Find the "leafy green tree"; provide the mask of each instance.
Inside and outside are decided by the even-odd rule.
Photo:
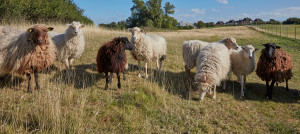
[[[300,24],[300,18],[294,17],[292,18],[288,18],[287,20],[283,21],[283,24]]]
[[[206,25],[203,21],[199,21],[195,24],[197,28],[202,28],[206,27]]]

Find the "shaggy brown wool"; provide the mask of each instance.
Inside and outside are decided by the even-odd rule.
[[[265,49],[264,48],[261,52],[261,56],[260,57],[257,65],[256,74],[264,81],[268,81],[275,80],[279,82],[283,82],[287,80],[291,79],[292,75],[292,69],[293,65],[292,61],[292,57],[283,50],[281,49],[276,49],[274,55],[271,59],[267,59],[267,57],[265,53]]]
[[[120,37],[116,38],[115,38],[111,41],[104,43],[99,49],[97,56],[97,68],[99,73],[106,72],[114,72],[112,73],[122,72],[124,71],[127,60],[125,50],[125,48],[121,41]]]

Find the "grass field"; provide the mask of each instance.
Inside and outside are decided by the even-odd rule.
[[[83,29],[85,34],[86,44],[85,51],[80,59],[75,60],[74,77],[67,81],[65,74],[65,69],[61,63],[56,63],[46,72],[40,73],[41,90],[26,94],[26,77],[17,75],[7,76],[5,81],[0,82],[0,133],[186,133],[300,133],[300,41],[259,32],[244,26],[208,29],[164,32],[156,32],[166,38],[168,43],[167,59],[163,64],[161,73],[157,73],[154,62],[148,64],[149,70],[149,79],[139,78],[138,74],[137,63],[127,51],[129,69],[126,73],[127,79],[122,82],[122,89],[117,89],[117,80],[115,74],[112,84],[106,92],[104,88],[105,81],[104,74],[97,74],[95,59],[97,51],[101,44],[117,36],[131,36],[129,32],[123,31],[112,31],[89,26]],[[234,76],[234,81],[227,81],[227,90],[217,88],[217,100],[207,95],[202,103],[198,100],[199,92],[193,90],[185,74],[181,48],[183,41],[193,39],[197,39],[210,42],[220,40],[228,35],[236,38],[239,45],[243,46],[251,44],[260,49],[256,54],[257,61],[262,47],[261,43],[274,42],[292,55],[294,64],[293,72],[294,76],[289,82],[290,92],[285,92],[285,84],[281,83],[274,89],[273,100],[267,100],[265,96],[266,91],[265,82],[261,81],[254,72],[247,77],[245,98],[240,99],[240,87]],[[63,32],[66,27],[65,25],[51,25],[59,32]],[[30,25],[14,25],[25,31]],[[187,90],[192,90],[189,94]]]
[[[295,27],[296,29],[296,39],[300,39],[300,25],[277,25],[267,24],[265,25],[255,25],[252,27],[259,29],[259,30],[264,32],[273,34],[278,35],[284,37],[292,38],[295,39]]]

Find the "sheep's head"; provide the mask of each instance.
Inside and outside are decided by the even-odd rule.
[[[122,36],[120,37],[119,38],[119,43],[122,43],[124,45],[126,50],[132,50],[133,48],[133,44],[129,41],[127,37]]]
[[[207,80],[207,75],[203,74],[199,75],[201,76],[197,76],[196,74],[195,79],[197,81],[192,83],[195,85],[197,85],[197,89],[199,90],[200,94],[200,100],[203,100],[205,95],[207,92],[208,91],[213,88],[212,85],[212,81],[208,79]]]
[[[48,44],[47,42],[48,38],[48,31],[51,31],[55,28],[50,27],[46,27],[45,25],[38,24],[36,25],[35,25],[27,30],[29,32],[30,32],[32,39],[33,43],[37,45]]]
[[[278,46],[274,43],[267,43],[262,45],[265,47],[265,53],[268,58],[270,58],[274,57],[275,50],[280,48],[282,47]]]
[[[254,48],[252,45],[248,45],[244,47],[240,47],[243,49],[243,55],[245,58],[249,58],[250,59],[254,58],[255,54],[254,56],[254,52],[258,50],[258,48]]]
[[[225,37],[225,43],[226,47],[230,50],[230,49],[234,49],[238,50],[239,48],[235,38],[231,37],[227,37],[226,39]]]
[[[143,30],[137,27],[132,27],[134,28],[128,28],[128,32],[129,30],[132,34],[131,41],[132,42],[135,44],[139,43],[141,39],[141,33],[143,33]]]
[[[84,25],[79,22],[77,22],[73,21],[71,24],[67,24],[68,27],[69,25],[69,30],[71,30],[71,32],[75,37],[78,33],[82,32],[82,28],[86,26]]]

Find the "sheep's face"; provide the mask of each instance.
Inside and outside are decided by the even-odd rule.
[[[33,43],[37,45],[47,44],[48,32],[49,31],[51,31],[55,28],[50,27],[47,27],[43,25],[37,25],[33,26],[34,27],[28,29],[27,31],[30,32],[32,39]]]
[[[248,45],[244,47],[242,47],[243,51],[243,55],[245,58],[254,59],[255,58],[255,54],[254,54],[256,50],[257,52],[258,48],[254,48],[252,45]]]
[[[272,58],[273,57],[276,50],[277,49],[281,48],[282,47],[275,45],[277,44],[271,43],[266,43],[268,44],[263,44],[263,45],[265,48],[265,53],[268,58]]]
[[[128,31],[130,31],[132,33],[131,42],[133,42],[135,44],[139,43],[141,39],[141,34],[143,31],[143,30],[137,27],[133,27],[135,28],[129,28]]]
[[[82,32],[82,28],[86,26],[82,24],[79,23],[81,22],[77,22],[73,21],[71,24],[67,24],[68,27],[69,25],[69,30],[70,28],[71,32],[74,36],[78,35],[78,33]]]
[[[129,41],[127,37],[120,37],[119,40],[120,38],[120,43],[122,43],[125,47],[126,50],[132,50],[133,48],[133,44]]]
[[[198,89],[200,92],[200,100],[203,100],[205,95],[210,88],[211,88],[211,85],[207,83],[201,83],[198,85]]]
[[[225,39],[225,43],[228,49],[231,50],[229,49],[234,49],[238,50],[239,48],[238,44],[236,43],[236,39],[232,37],[229,37]]]

